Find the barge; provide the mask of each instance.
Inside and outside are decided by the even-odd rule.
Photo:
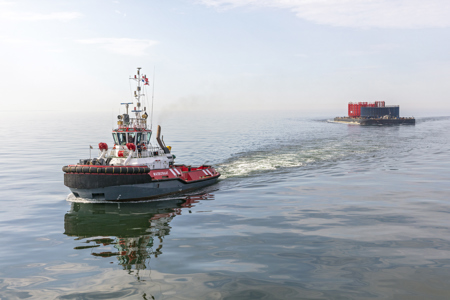
[[[384,101],[377,101],[373,103],[363,102],[354,103],[350,102],[348,105],[348,117],[338,117],[334,118],[334,122],[359,125],[415,125],[415,117],[400,117],[399,110],[400,110],[398,105],[386,106]]]

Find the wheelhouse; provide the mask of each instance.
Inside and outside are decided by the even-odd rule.
[[[135,144],[136,146],[141,145],[149,146],[151,135],[151,130],[143,130],[131,128],[125,128],[123,129],[117,129],[113,130],[112,134],[115,145],[120,146],[118,145],[124,146],[129,143]]]

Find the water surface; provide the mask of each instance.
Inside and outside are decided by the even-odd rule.
[[[48,112],[7,116],[0,134],[5,146],[0,155],[1,204],[0,211],[0,239],[4,247],[0,262],[0,299],[7,299],[307,299],[450,299],[450,293],[450,150],[450,117],[418,118],[416,126],[388,126],[366,127],[328,123],[326,118],[301,117],[294,114],[201,114],[189,117],[173,114],[160,120],[165,141],[177,156],[177,162],[195,165],[207,162],[216,166],[223,173],[219,183],[190,194],[167,197],[156,202],[104,203],[76,202],[63,183],[62,166],[89,157],[89,146],[104,142],[111,144],[111,117],[94,114],[62,114]]]

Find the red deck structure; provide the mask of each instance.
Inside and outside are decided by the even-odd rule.
[[[375,101],[374,103],[362,102],[355,103],[351,102],[348,103],[348,116],[351,117],[360,117],[361,115],[361,107],[385,107],[385,101]]]

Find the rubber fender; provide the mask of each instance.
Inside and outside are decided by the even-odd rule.
[[[80,173],[103,174],[144,174],[150,172],[150,168],[146,167],[126,167],[118,166],[104,167],[92,165],[85,165],[83,166],[77,165],[75,166],[64,166],[62,169],[63,172],[68,173]]]
[[[89,174],[91,175],[72,173],[64,173],[64,184],[69,187],[83,189],[101,188],[105,187],[114,186],[134,184],[147,183],[152,181],[151,177],[146,174],[141,174],[130,176],[119,176],[112,174]]]

